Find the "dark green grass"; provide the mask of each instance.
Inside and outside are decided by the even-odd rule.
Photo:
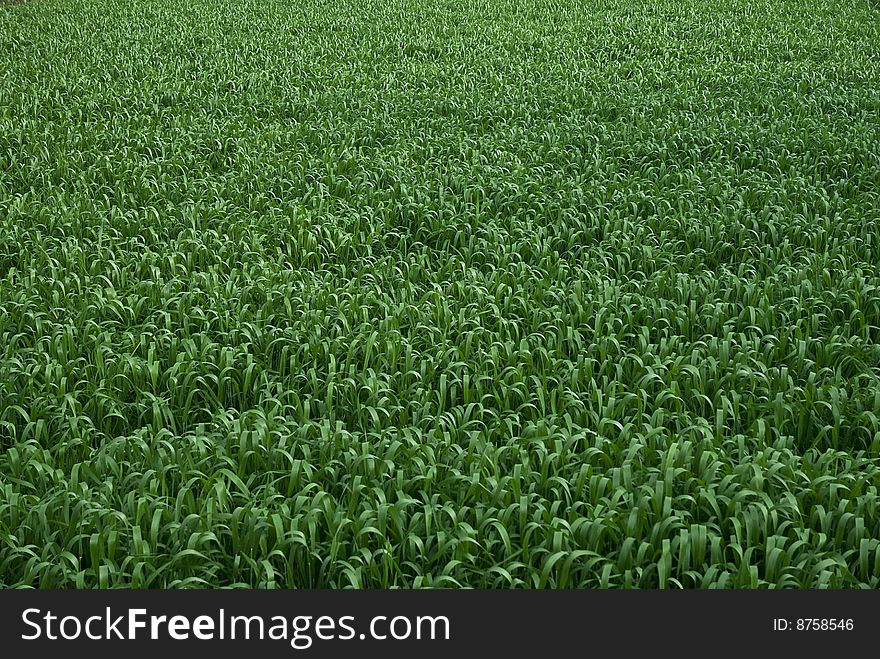
[[[879,587],[880,569],[880,19],[868,1],[597,0],[310,2],[197,0],[126,2],[39,0],[0,9],[0,587],[424,587]]]

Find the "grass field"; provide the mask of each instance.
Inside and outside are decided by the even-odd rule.
[[[0,6],[0,587],[492,587],[880,587],[880,12],[869,0],[318,0],[31,1]]]

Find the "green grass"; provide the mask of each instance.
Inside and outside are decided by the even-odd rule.
[[[880,587],[880,15],[869,0],[375,0],[154,0],[145,2],[36,0],[0,7],[0,587]]]

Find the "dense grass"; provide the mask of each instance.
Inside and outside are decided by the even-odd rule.
[[[380,0],[154,0],[149,2],[37,0],[0,9],[0,586],[509,587],[879,587],[880,567],[880,16],[869,0]]]

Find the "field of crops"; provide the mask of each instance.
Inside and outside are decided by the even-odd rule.
[[[868,0],[33,0],[0,6],[0,587],[880,587],[880,11]]]

